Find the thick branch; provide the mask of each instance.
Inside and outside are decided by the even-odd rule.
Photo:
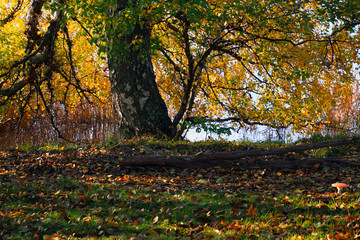
[[[190,22],[187,20],[186,15],[181,15],[180,19],[184,22],[185,25],[182,32],[182,35],[184,43],[184,49],[185,53],[188,63],[188,76],[186,84],[184,88],[184,92],[182,98],[181,104],[178,112],[175,116],[172,125],[173,129],[176,129],[177,126],[183,117],[187,110],[191,95],[192,90],[194,87],[195,76],[194,67],[194,61],[191,50],[191,45],[189,36]]]
[[[14,63],[6,73],[0,75],[0,78],[4,77],[7,75],[16,67],[27,62],[30,64],[38,64],[45,63],[53,46],[55,39],[60,27],[60,21],[62,18],[62,14],[59,14],[57,18],[51,22],[39,47],[32,53],[26,56],[22,59]],[[29,79],[26,78],[14,84],[10,87],[5,89],[0,89],[0,96],[4,96],[11,97],[14,95],[29,83]]]
[[[243,158],[254,157],[276,155],[280,155],[295,152],[303,152],[309,150],[350,144],[360,140],[357,138],[348,138],[344,139],[316,143],[304,144],[272,149],[259,149],[243,151],[225,152],[205,152],[200,154],[187,156],[131,156],[119,159],[119,165],[124,166],[163,166],[170,167],[193,168],[200,167],[223,166],[230,166],[239,163],[240,166]]]

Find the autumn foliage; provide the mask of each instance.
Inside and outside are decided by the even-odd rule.
[[[52,126],[58,134],[66,137],[67,127],[86,124],[114,124],[111,107],[109,75],[105,54],[108,42],[107,37],[108,26],[118,24],[126,32],[137,18],[148,20],[152,27],[152,38],[153,62],[159,88],[173,122],[173,127],[181,134],[185,133],[187,120],[199,117],[211,122],[229,122],[236,127],[263,125],[279,128],[288,128],[308,135],[314,133],[358,133],[359,121],[358,67],[359,61],[359,15],[354,9],[359,6],[354,3],[319,1],[234,1],[198,0],[175,3],[171,1],[144,1],[126,9],[120,16],[109,19],[107,11],[116,4],[111,1],[31,1],[9,0],[0,4],[0,128],[8,128],[16,123],[23,127],[30,126]],[[142,39],[137,39],[132,45],[142,44]],[[122,46],[123,51],[118,53],[126,55],[126,46]],[[47,38],[51,33],[53,37],[52,42]]]

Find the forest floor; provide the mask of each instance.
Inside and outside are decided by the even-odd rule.
[[[281,143],[234,143],[215,141],[197,143],[175,142],[158,142],[142,140],[99,147],[24,147],[0,150],[0,239],[353,239],[360,238],[360,176],[359,155],[360,145],[356,143],[342,147],[335,147],[308,151],[301,154],[290,153],[282,156],[257,157],[257,161],[247,161],[228,168],[213,167],[209,168],[123,167],[118,166],[119,159],[113,156],[168,154],[195,154],[200,151],[228,151],[280,147]],[[344,182],[351,186],[338,195],[331,184],[337,182]],[[298,164],[271,167],[271,162],[280,160],[290,162],[296,160]],[[256,164],[260,161],[268,162],[267,166]]]

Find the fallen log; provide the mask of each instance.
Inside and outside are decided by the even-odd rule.
[[[298,153],[310,150],[336,146],[352,144],[360,140],[357,138],[348,138],[344,139],[323,142],[295,145],[280,148],[268,149],[257,149],[241,151],[223,152],[205,152],[194,155],[187,155],[177,156],[173,155],[167,156],[127,156],[119,158],[119,166],[158,166],[175,167],[186,168],[207,167],[216,166],[227,167],[236,164],[241,163],[242,159],[246,158],[266,156],[277,155],[282,155],[290,153]]]

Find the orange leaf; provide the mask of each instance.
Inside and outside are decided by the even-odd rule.
[[[256,217],[256,214],[257,208],[253,208],[253,205],[252,202],[247,212],[247,215],[252,217]]]
[[[129,179],[129,177],[126,173],[124,176],[120,178],[120,181],[128,181]]]

